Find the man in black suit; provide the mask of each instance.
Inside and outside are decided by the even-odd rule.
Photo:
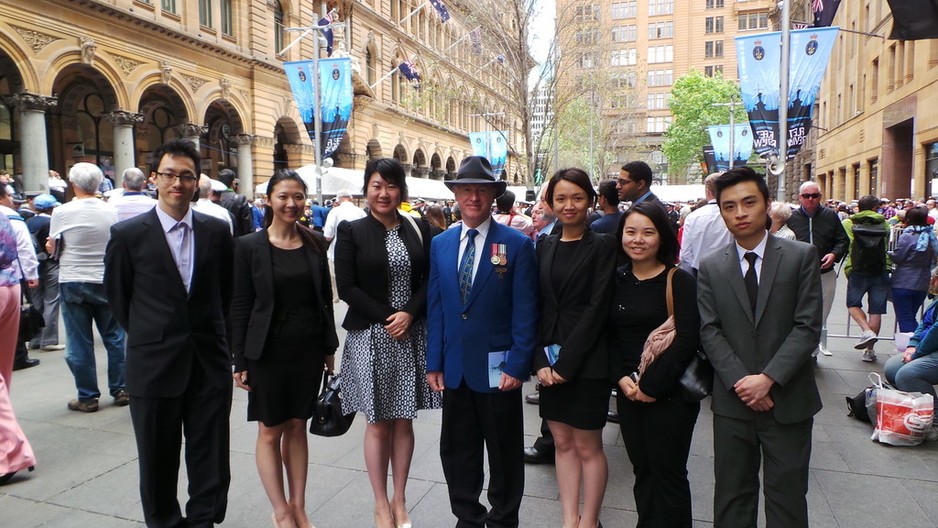
[[[642,161],[633,161],[624,164],[620,170],[619,176],[616,187],[620,201],[627,201],[634,205],[644,201],[651,201],[660,202],[657,196],[652,193],[650,189],[653,179],[653,172],[649,165]]]
[[[745,165],[726,172],[715,181],[717,201],[724,221],[736,240],[701,259],[698,282],[698,301],[701,319],[701,343],[715,370],[712,398],[715,462],[714,526],[724,528],[753,527],[757,524],[760,459],[762,463],[767,528],[808,528],[807,497],[813,417],[822,407],[810,358],[820,339],[822,309],[818,250],[813,245],[776,238],[766,231],[766,213],[770,201],[765,180]]]
[[[158,204],[151,211],[113,226],[106,254],[105,290],[115,317],[127,333],[126,376],[131,415],[138,448],[141,498],[147,527],[209,527],[224,520],[230,476],[228,419],[231,405],[231,373],[226,319],[230,302],[233,244],[228,226],[220,220],[194,211],[189,208],[197,189],[201,154],[190,141],[172,139],[157,151],[151,178],[158,186]],[[182,435],[186,441],[185,459],[189,483],[185,519],[177,500],[177,479]]]

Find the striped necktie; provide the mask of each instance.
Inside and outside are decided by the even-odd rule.
[[[476,229],[469,229],[467,232],[467,242],[459,268],[459,284],[462,303],[465,305],[472,287],[473,271],[475,256],[475,246],[474,239],[478,232]]]

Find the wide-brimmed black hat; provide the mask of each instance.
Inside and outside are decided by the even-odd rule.
[[[463,160],[460,167],[457,172],[457,176],[455,180],[445,181],[444,183],[452,190],[456,184],[491,184],[496,186],[496,197],[504,193],[507,187],[507,182],[496,179],[490,163],[487,158],[480,156],[469,156]]]

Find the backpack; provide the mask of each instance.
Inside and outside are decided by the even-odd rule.
[[[854,224],[852,228],[853,240],[850,251],[852,271],[870,275],[879,275],[885,271],[886,257],[886,239],[888,232],[881,224]]]

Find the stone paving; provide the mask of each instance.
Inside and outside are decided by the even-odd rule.
[[[74,384],[61,352],[30,352],[43,362],[38,367],[14,373],[11,401],[38,457],[36,472],[17,475],[11,483],[0,488],[0,528],[120,528],[143,526],[137,487],[137,460],[128,409],[113,406],[110,397],[102,398],[100,411],[89,415],[68,411],[65,403],[74,396]],[[891,526],[938,527],[938,443],[909,448],[890,447],[870,442],[870,427],[845,415],[844,395],[854,395],[867,384],[867,372],[881,369],[893,342],[878,343],[879,363],[862,363],[851,339],[837,338],[829,342],[834,357],[821,357],[816,373],[825,408],[815,418],[809,504],[812,528],[855,528]],[[320,528],[367,528],[372,526],[372,496],[362,456],[363,418],[359,417],[345,437],[310,439],[310,471],[307,498],[311,519]],[[254,466],[255,425],[246,421],[246,395],[236,389],[231,415],[231,449],[232,479],[226,528],[270,527],[270,508]],[[408,501],[416,528],[454,526],[438,455],[441,411],[425,411],[415,420],[416,450],[408,487]],[[608,425],[604,432],[610,477],[601,518],[606,527],[632,527],[636,522],[631,470],[617,425]],[[695,526],[712,526],[713,467],[711,414],[705,401],[697,426],[688,466],[692,489]],[[526,489],[520,517],[522,527],[559,527],[560,512],[553,466],[539,465],[526,467]],[[847,334],[842,280],[831,319],[831,333]],[[525,405],[526,444],[532,444],[539,427],[536,406]],[[103,367],[107,358],[98,342],[98,363]],[[185,472],[180,476],[180,497],[185,496]],[[892,316],[885,317],[884,328],[893,328]],[[533,391],[533,383],[526,384],[525,393]],[[105,369],[99,368],[103,387]],[[345,313],[340,304],[337,320]]]

